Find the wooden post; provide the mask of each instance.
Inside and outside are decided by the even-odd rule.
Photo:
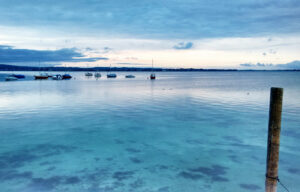
[[[281,88],[276,88],[272,87],[271,89],[270,98],[269,119],[268,132],[268,136],[267,159],[266,174],[265,191],[268,192],[275,192],[277,191],[278,169],[279,151],[280,139],[281,123],[282,103],[283,93],[283,89]]]

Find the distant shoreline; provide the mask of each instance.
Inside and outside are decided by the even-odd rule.
[[[229,72],[236,71],[300,71],[300,69],[286,69],[278,70],[280,69],[274,70],[260,70],[252,69],[254,70],[248,69],[243,70],[239,69],[214,69],[192,68],[179,68],[175,69],[171,68],[152,68],[154,69],[147,67],[148,68],[128,67],[93,67],[89,68],[73,67],[42,67],[24,66],[8,65],[4,64],[0,64],[0,71],[67,71],[71,72],[90,71],[120,71],[120,72],[124,71],[141,72],[147,71],[166,72],[199,72],[220,71],[224,72],[229,71]]]

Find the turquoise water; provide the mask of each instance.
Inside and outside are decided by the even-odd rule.
[[[0,191],[11,192],[64,191],[79,192],[169,192],[222,191],[226,192],[241,191],[263,191],[265,170],[268,118],[269,90],[271,86],[279,86],[284,88],[284,96],[279,175],[282,182],[292,191],[299,191],[300,187],[300,114],[300,72],[294,72],[168,72],[157,73],[157,80],[153,81],[147,80],[149,73],[135,73],[136,79],[124,79],[125,73],[118,73],[118,79],[107,79],[102,77],[98,80],[84,77],[84,73],[71,73],[75,78],[68,81],[34,81],[29,78],[23,81],[9,82],[0,82]],[[277,191],[285,191],[280,185]]]

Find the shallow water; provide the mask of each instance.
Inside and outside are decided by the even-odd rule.
[[[300,167],[300,128],[300,77],[299,72],[167,72],[157,73],[157,80],[151,81],[147,79],[149,73],[138,72],[135,79],[124,79],[125,73],[118,73],[118,79],[107,79],[103,77],[97,80],[84,77],[84,73],[70,73],[75,77],[68,81],[33,81],[30,77],[22,81],[0,83],[0,190],[7,192],[63,191],[86,192],[114,191],[119,192],[131,191],[149,192],[240,191],[262,191],[264,187],[268,118],[269,90],[271,86],[284,87],[284,93],[279,175],[282,182],[292,191],[300,191]],[[280,185],[277,191],[284,191]]]

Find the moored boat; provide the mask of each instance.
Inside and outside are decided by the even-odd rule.
[[[109,72],[107,74],[107,78],[116,78],[118,76],[114,73],[110,73],[111,69],[111,65],[110,64]]]
[[[131,75],[126,75],[125,78],[135,78],[135,76],[130,74]]]
[[[153,71],[153,58],[152,60],[152,70],[151,68],[152,73],[150,74],[150,78],[151,80],[155,80],[156,78],[155,73]]]
[[[101,77],[101,73],[98,72],[94,74],[95,78],[100,78]]]
[[[57,75],[53,75],[52,78],[54,80],[62,80],[62,75],[58,74]]]
[[[155,80],[156,78],[155,73],[151,73],[150,78],[151,80]]]
[[[5,78],[5,81],[15,81],[19,79],[13,76],[9,76]]]
[[[93,73],[89,72],[86,72],[85,75],[86,76],[88,77],[93,76]]]
[[[63,80],[67,80],[72,78],[73,77],[69,74],[64,74],[62,77]]]
[[[49,78],[48,74],[39,74],[41,75],[36,75],[34,76],[35,80],[45,80]]]
[[[19,74],[13,74],[12,76],[17,78],[20,79],[25,78],[25,75]]]
[[[117,75],[113,73],[109,73],[108,75],[107,73],[107,78],[116,78],[117,76]]]

